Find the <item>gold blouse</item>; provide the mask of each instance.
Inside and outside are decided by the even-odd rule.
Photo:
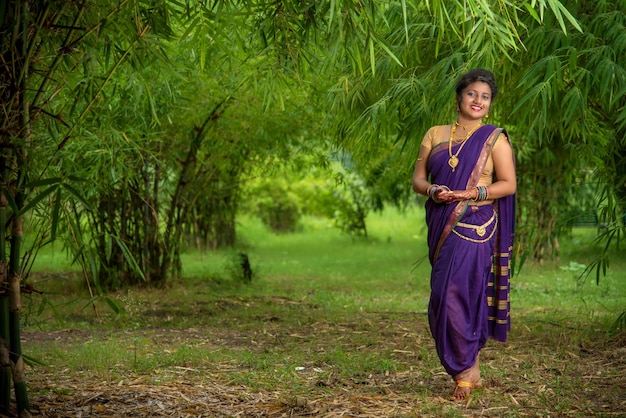
[[[443,143],[448,143],[451,133],[451,125],[438,125],[430,128],[425,135],[422,141],[421,146],[430,150],[434,148],[437,145]],[[478,185],[488,185],[493,183],[494,175],[494,164],[492,155],[490,154],[487,160],[483,171],[478,182]],[[492,150],[502,142],[501,139],[506,141],[506,136],[501,133],[493,145]]]

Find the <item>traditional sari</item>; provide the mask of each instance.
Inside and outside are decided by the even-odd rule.
[[[515,196],[508,196],[497,200],[492,204],[478,206],[466,200],[449,204],[436,203],[430,198],[426,204],[426,220],[428,227],[429,258],[432,266],[431,279],[431,294],[428,310],[429,324],[442,365],[451,376],[455,376],[474,365],[479,352],[485,345],[489,337],[505,342],[510,328],[509,271],[515,224]],[[433,146],[428,162],[428,170],[433,184],[446,185],[452,190],[471,189],[477,185],[493,146],[499,135],[507,132],[492,125],[483,125],[467,141],[459,157],[459,163],[453,172],[448,163],[449,154],[447,142]]]

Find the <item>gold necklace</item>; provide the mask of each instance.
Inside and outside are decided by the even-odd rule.
[[[462,126],[465,130],[466,128],[461,125],[456,121],[451,128],[451,135],[449,140],[449,144],[448,148],[449,152],[449,158],[448,163],[454,173],[456,167],[459,162],[458,156],[466,142],[469,137],[482,125],[482,121],[480,121],[472,127],[465,137],[461,139],[462,142],[458,150],[453,155],[452,150],[452,143],[455,138],[456,130],[456,126]]]

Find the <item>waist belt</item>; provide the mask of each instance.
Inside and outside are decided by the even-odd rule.
[[[472,242],[481,243],[489,241],[494,234],[497,226],[497,215],[495,209],[492,216],[492,217],[482,225],[475,225],[461,222],[457,222],[452,232],[461,238]],[[456,227],[460,227],[467,228],[473,230],[475,234],[479,238],[476,238],[461,234],[460,232],[456,230]],[[489,235],[485,239],[484,237],[487,233],[487,229],[495,220],[495,224]]]

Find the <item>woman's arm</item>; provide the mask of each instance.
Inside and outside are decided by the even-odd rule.
[[[420,194],[427,195],[428,189],[431,185],[428,180],[427,164],[430,153],[430,149],[422,145],[416,162],[413,177],[413,191]]]
[[[494,183],[487,187],[489,199],[495,199],[515,194],[517,185],[516,178],[515,166],[512,147],[508,139],[501,134],[499,146],[493,148],[492,155],[494,163]]]

